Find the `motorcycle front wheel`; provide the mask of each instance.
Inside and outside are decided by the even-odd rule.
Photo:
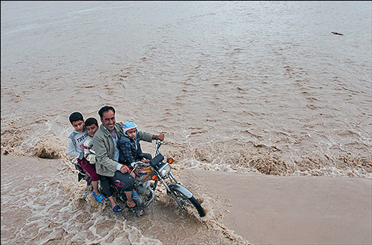
[[[172,193],[171,196],[175,199],[179,206],[180,206],[183,208],[186,206],[188,206],[192,205],[196,208],[198,212],[200,217],[204,217],[205,216],[205,212],[203,208],[202,208],[200,204],[193,196],[189,198],[183,194],[183,193],[178,190],[170,188]]]

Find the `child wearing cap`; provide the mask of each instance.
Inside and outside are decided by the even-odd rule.
[[[151,154],[142,152],[140,144],[140,139],[138,135],[137,125],[132,121],[128,121],[123,124],[123,130],[124,134],[123,135],[118,142],[119,156],[119,162],[126,165],[130,165],[137,161],[150,162],[148,161],[152,159]]]

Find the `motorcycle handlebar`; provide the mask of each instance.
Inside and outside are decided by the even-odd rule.
[[[155,149],[155,153],[156,155],[160,154],[159,151],[160,146],[162,145],[162,141],[161,140],[157,140],[156,143]]]
[[[133,170],[137,168],[137,167],[142,165],[144,163],[141,161],[136,161],[138,162],[134,162],[130,164],[133,169]]]

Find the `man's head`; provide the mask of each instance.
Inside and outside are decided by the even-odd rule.
[[[91,117],[92,118],[88,118],[85,122],[85,126],[87,131],[89,135],[89,136],[93,137],[95,133],[98,129],[98,123],[96,119]]]
[[[72,125],[76,131],[78,131],[80,133],[84,131],[84,122],[83,115],[79,112],[74,112],[69,116],[69,120]]]
[[[111,106],[105,106],[101,108],[98,113],[100,116],[101,122],[106,129],[111,132],[114,130],[116,120],[115,119],[115,109]]]

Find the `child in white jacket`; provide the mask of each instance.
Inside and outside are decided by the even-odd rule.
[[[88,136],[89,138],[89,132],[87,132],[84,121],[83,116],[80,112],[73,112],[69,117],[70,122],[74,129],[74,130],[69,136],[67,146],[67,153],[71,156],[77,159],[78,163],[83,170],[89,175],[92,182],[93,189],[93,195],[99,203],[103,203],[107,201],[107,200],[103,194],[99,192],[98,187],[98,182],[100,179],[99,175],[96,173],[95,166],[90,164],[84,157],[84,143]]]

